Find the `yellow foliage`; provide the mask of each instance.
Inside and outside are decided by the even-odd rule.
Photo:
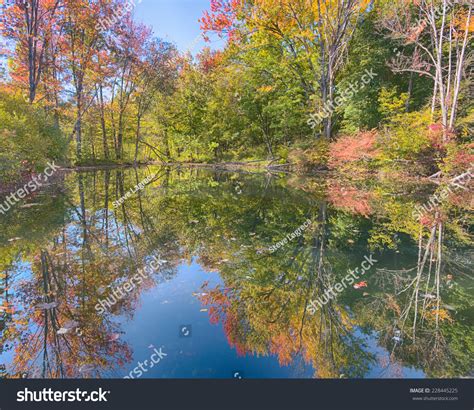
[[[427,317],[432,320],[436,320],[436,317],[438,317],[439,321],[444,321],[453,322],[453,320],[447,310],[442,308],[440,309],[434,309],[430,311],[427,312]]]

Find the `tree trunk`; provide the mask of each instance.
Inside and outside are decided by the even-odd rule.
[[[82,96],[80,91],[78,89],[77,94],[77,116],[75,125],[76,147],[76,156],[78,161],[82,161]]]
[[[102,136],[103,146],[104,158],[109,161],[109,155],[110,157],[107,139],[106,125],[105,120],[105,114],[103,96],[103,88],[101,83],[99,86],[99,100],[101,115],[101,120]]]
[[[455,123],[459,94],[462,77],[463,65],[465,58],[465,53],[469,37],[470,23],[472,12],[472,7],[470,5],[468,15],[466,21],[466,27],[462,46],[461,51],[459,58],[457,62],[457,69],[455,81],[455,86],[450,118],[449,123],[449,129],[453,128]]]
[[[134,161],[135,166],[137,163],[139,148],[140,137],[141,123],[141,117],[139,114],[137,117],[137,122],[136,139],[135,148]]]
[[[405,105],[405,112],[407,112],[408,114],[410,107],[410,103],[413,90],[414,77],[414,73],[412,71],[410,74],[408,89],[407,94],[408,94]]]

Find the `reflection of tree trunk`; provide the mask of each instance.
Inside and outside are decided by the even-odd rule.
[[[106,240],[105,242],[106,250],[108,253],[109,237],[109,196],[110,174],[110,170],[106,170],[105,173],[105,179],[104,183],[105,197],[104,201],[105,201],[104,205],[105,221],[105,236]]]
[[[86,218],[85,199],[84,192],[83,179],[81,174],[78,175],[79,181],[78,183],[79,187],[80,202],[81,216],[82,216],[81,221],[83,229],[82,252],[81,259],[83,276],[82,287],[82,300],[84,305],[85,299],[85,281],[84,252],[84,248],[87,243],[87,225]]]
[[[93,172],[93,182],[92,207],[94,210],[96,207],[97,189],[97,172],[95,169]]]
[[[312,297],[320,297],[330,290],[333,285],[332,270],[326,259],[325,253],[327,244],[327,222],[328,218],[327,211],[327,201],[322,201],[319,205],[317,223],[311,249],[310,284],[310,291],[314,285],[316,292]],[[343,324],[334,299],[328,297],[327,303],[323,304],[318,311],[319,315],[319,342],[324,349],[326,355],[326,359],[331,366],[331,373],[334,375],[338,374],[339,370],[335,354],[335,348],[342,338],[347,335],[347,329]],[[307,300],[305,307],[307,307],[309,300]]]
[[[438,240],[438,254],[436,270],[436,298],[437,302],[436,317],[436,327],[438,328],[439,324],[440,302],[440,279],[441,275],[442,257],[442,252],[443,230],[443,225],[441,221],[438,226],[439,227]]]
[[[139,208],[140,216],[141,223],[145,233],[145,237],[148,238],[148,235],[146,235],[147,231],[146,224],[145,226],[144,219],[144,214],[142,200],[142,196],[141,198],[142,193],[140,189],[137,193],[138,195]],[[140,182],[138,172],[138,171],[135,167],[134,172],[135,170],[135,176],[136,184],[138,185]]]
[[[81,222],[83,229],[83,244],[87,244],[87,229],[85,199],[83,176],[83,175],[79,173],[78,176],[78,187],[80,199],[80,204]]]
[[[404,325],[410,314],[413,307],[413,315],[412,336],[414,343],[416,339],[416,328],[418,323],[419,307],[421,302],[421,322],[423,323],[427,309],[432,300],[436,300],[436,308],[435,312],[436,324],[437,328],[439,323],[440,291],[440,281],[442,262],[443,223],[439,221],[439,213],[436,211],[435,218],[436,223],[432,226],[429,238],[424,245],[422,230],[420,230],[418,247],[419,247],[418,261],[416,269],[416,276],[405,288],[397,292],[398,295],[413,289],[406,308],[400,314],[401,329],[403,330]],[[420,290],[422,283],[425,283],[423,299],[420,303]],[[431,281],[433,265],[435,269],[433,283]],[[428,272],[425,273],[425,267],[429,259]],[[436,289],[436,296],[431,294]]]
[[[46,368],[49,363],[48,356],[48,352],[47,345],[49,329],[49,318],[48,309],[44,309],[43,313],[44,315],[44,330],[43,355],[42,378],[46,378]],[[44,251],[41,251],[41,268],[42,276],[44,301],[50,302],[49,293],[49,281],[48,276],[47,263]]]
[[[121,206],[123,220],[121,225],[124,231],[125,247],[131,259],[135,258],[135,256],[131,250],[130,241],[133,243],[133,237],[131,231],[136,235],[136,234],[131,227],[128,216],[126,207],[127,201],[124,201]],[[120,194],[116,196],[119,198],[123,197],[125,195],[124,182],[124,175],[122,171],[117,171],[117,189]],[[121,235],[118,235],[119,239]]]

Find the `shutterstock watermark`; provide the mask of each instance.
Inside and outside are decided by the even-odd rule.
[[[107,30],[115,24],[121,20],[135,8],[137,4],[141,4],[142,0],[128,0],[123,4],[114,9],[111,16],[107,18],[101,18],[96,25],[95,29],[99,30],[100,29]]]
[[[133,188],[130,190],[122,197],[116,201],[113,202],[113,207],[116,208],[121,205],[129,198],[135,193],[140,191],[144,189],[147,184],[153,180],[156,176],[156,174],[154,174],[149,176],[143,180]]]
[[[373,69],[370,70],[366,69],[365,74],[361,76],[361,81],[356,81],[352,83],[343,91],[342,91],[341,95],[336,97],[333,102],[326,102],[322,109],[316,114],[311,114],[309,119],[308,119],[307,123],[313,129],[325,119],[329,117],[333,113],[341,106],[350,99],[358,92],[366,87],[378,74],[373,71]]]
[[[150,358],[143,361],[143,363],[139,361],[137,366],[128,373],[128,375],[123,377],[125,379],[133,379],[141,377],[143,374],[148,372],[148,370],[152,368],[157,364],[164,358],[168,355],[162,351],[162,346],[160,349],[154,348],[153,353]]]
[[[326,290],[322,296],[315,300],[312,300],[307,307],[308,312],[313,316],[319,308],[321,308],[334,298],[336,298],[338,294],[342,293],[348,287],[353,285],[358,289],[367,286],[365,282],[354,285],[357,280],[373,267],[378,261],[371,256],[364,256],[364,260],[361,264],[360,268],[355,268],[355,270],[351,271],[338,283]]]
[[[450,180],[448,186],[442,190],[439,194],[433,194],[425,204],[416,206],[412,213],[412,217],[415,219],[420,220],[426,212],[430,212],[432,211],[441,204],[443,200],[453,193],[453,190],[467,190],[468,186],[472,179],[473,175],[473,166],[468,171],[460,175],[455,177]]]
[[[102,314],[107,310],[112,308],[118,301],[122,299],[128,294],[133,291],[136,287],[142,284],[144,280],[157,270],[161,266],[165,263],[165,261],[159,260],[156,256],[152,256],[152,261],[148,263],[143,270],[139,269],[137,274],[132,277],[121,285],[116,286],[108,297],[104,299],[100,299],[99,302],[95,306],[96,311],[100,314]]]
[[[311,225],[312,221],[308,219],[307,221],[292,233],[286,236],[285,238],[269,248],[269,251],[272,253],[276,252],[277,250],[286,245],[291,241],[298,237],[300,237],[307,228]]]
[[[39,391],[33,391],[26,387],[24,390],[17,392],[17,402],[95,402],[108,402],[106,395],[110,394],[110,391],[105,391],[101,388],[97,391],[84,391],[78,388],[76,390],[68,391],[56,391],[51,388],[44,388]]]
[[[30,181],[21,188],[20,188],[15,192],[9,194],[4,202],[0,204],[0,213],[4,215],[16,204],[22,200],[26,198],[33,193],[43,186],[48,180],[60,167],[53,162],[47,164],[47,166],[42,173],[38,175],[33,177],[31,181]]]

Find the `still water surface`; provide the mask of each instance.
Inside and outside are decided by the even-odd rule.
[[[426,224],[420,241],[420,225],[410,217],[416,203],[422,204],[436,187],[395,183],[344,184],[330,179],[156,167],[140,169],[64,173],[43,190],[0,218],[0,377],[57,378],[119,378],[129,375],[145,378],[378,378],[473,377],[474,339],[472,221],[464,199],[445,206],[444,217]],[[346,287],[315,312],[310,303],[341,282],[347,274],[360,266],[367,256],[377,260],[368,272]],[[147,177],[152,181],[114,208],[115,202]],[[150,359],[157,350],[164,353],[156,364]],[[271,253],[270,248],[282,240],[282,247]],[[308,220],[307,228],[296,231]]]

